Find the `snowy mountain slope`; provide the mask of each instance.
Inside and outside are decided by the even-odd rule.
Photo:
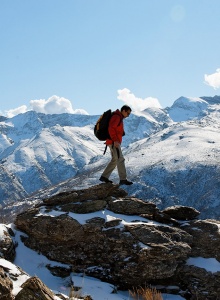
[[[177,204],[192,206],[200,210],[202,217],[207,216],[211,218],[220,219],[220,126],[220,112],[215,110],[214,115],[211,114],[199,120],[178,123],[151,136],[150,138],[139,141],[131,145],[126,153],[127,161],[127,165],[130,170],[130,175],[136,183],[129,190],[138,196],[154,198],[156,202],[160,202],[160,207],[164,207]]]
[[[216,95],[214,97],[206,96],[199,97],[202,99],[206,101],[210,104],[212,105],[216,104],[220,104],[220,96]]]
[[[89,162],[90,158],[101,153],[94,144],[88,142],[92,140],[89,136],[91,134],[89,129],[85,127],[80,130],[77,128],[72,128],[60,127],[59,125],[48,129],[43,129],[41,132],[31,139],[27,141],[22,141],[15,151],[9,155],[4,164],[11,173],[15,173],[17,177],[21,180],[26,191],[30,193],[43,187],[58,183],[60,180],[61,172],[63,180],[75,176],[79,168],[80,168]]]
[[[146,138],[133,143],[124,149],[128,176],[135,183],[130,187],[125,187],[129,194],[132,194],[143,199],[151,199],[161,208],[178,204],[195,207],[200,211],[203,218],[208,217],[218,219],[220,218],[220,125],[220,111],[216,109],[200,120],[193,120],[174,124]],[[79,171],[75,177],[68,180],[49,190],[42,191],[40,197],[44,197],[63,190],[67,190],[73,188],[84,188],[98,183],[99,176],[110,158],[110,154],[107,152],[106,156],[101,159],[96,159]],[[118,176],[116,170],[111,177],[116,184],[118,181]]]
[[[28,195],[21,184],[14,175],[9,172],[8,171],[7,169],[0,165],[0,191],[1,199],[8,199],[8,203],[10,202],[14,202],[24,198],[28,196]],[[0,201],[0,209],[1,207],[1,200]]]
[[[139,114],[135,112],[136,115],[140,115],[144,116],[150,120],[148,121],[156,122],[154,123],[158,123],[162,126],[163,125],[165,126],[170,125],[174,122],[173,121],[167,113],[166,109],[162,109],[154,107],[150,107],[140,112]]]
[[[99,142],[94,135],[93,130],[95,124],[99,116],[77,115],[70,114],[52,115],[47,115],[30,111],[24,114],[21,114],[9,119],[4,119],[0,124],[0,161],[6,173],[10,174],[21,187],[22,191],[22,197],[35,192],[40,189],[52,186],[60,182],[73,177],[87,165],[99,159],[103,159],[104,142]],[[143,138],[158,130],[163,127],[163,123],[153,117],[156,111],[152,110],[145,116],[140,116],[132,115],[125,123],[125,127],[126,135],[124,139],[124,145],[129,145],[131,141],[135,141]],[[0,202],[6,203],[13,201],[10,196],[3,192],[5,184],[3,179],[0,183]],[[16,184],[11,189],[16,195]],[[170,118],[166,115],[167,121],[172,122]],[[15,197],[16,202],[18,197]]]
[[[125,154],[127,166],[130,178],[136,183],[133,186],[128,188],[129,192],[143,198],[154,198],[159,207],[165,207],[173,205],[186,205],[195,207],[200,211],[202,217],[207,217],[218,219],[220,218],[220,130],[220,124],[215,122],[215,120],[210,121],[210,116],[204,118],[199,121],[190,121],[176,124],[153,135],[149,138],[134,143],[130,146]],[[219,119],[220,114],[214,116]]]
[[[136,184],[126,189],[140,197],[145,196],[152,198],[163,207],[174,204],[194,205],[206,216],[219,218],[218,206],[219,200],[219,143],[220,113],[219,96],[212,97],[188,98],[179,98],[172,107],[172,115],[174,120],[178,119],[179,113],[179,106],[186,102],[184,119],[188,117],[189,121],[174,122],[167,113],[168,109],[149,108],[139,113],[134,113],[124,121],[126,134],[123,140],[128,176]],[[46,115],[31,111],[0,122],[0,160],[2,168],[2,179],[0,183],[0,201],[6,205],[16,202],[29,202],[64,189],[81,188],[97,183],[101,173],[110,158],[109,152],[103,157],[104,143],[97,140],[93,133],[94,125],[99,116],[77,115],[66,114],[56,115]],[[114,182],[118,183],[118,176],[116,170],[112,176]]]

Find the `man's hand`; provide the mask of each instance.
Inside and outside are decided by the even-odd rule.
[[[115,140],[114,145],[117,149],[120,145],[120,143],[116,141]]]

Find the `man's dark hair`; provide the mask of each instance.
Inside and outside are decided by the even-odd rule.
[[[125,105],[121,107],[121,113],[123,110],[127,112],[128,111],[132,111],[130,107],[127,105]]]

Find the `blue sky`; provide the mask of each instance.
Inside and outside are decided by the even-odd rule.
[[[7,110],[21,112],[34,107],[42,110],[54,104],[61,112],[63,105],[68,111],[82,109],[91,114],[99,114],[110,108],[115,109],[120,107],[127,101],[134,109],[136,105],[142,108],[153,105],[162,107],[171,106],[174,101],[181,96],[192,97],[219,95],[220,81],[220,20],[219,16],[220,6],[220,0],[60,0],[0,0],[0,112],[5,115]]]

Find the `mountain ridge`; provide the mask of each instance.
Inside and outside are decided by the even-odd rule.
[[[135,112],[124,122],[126,134],[123,143],[128,175],[136,183],[128,189],[129,193],[139,196],[148,196],[163,207],[173,204],[182,204],[187,205],[194,203],[204,216],[219,218],[219,182],[220,174],[218,165],[220,161],[218,132],[220,127],[220,113],[219,96],[211,97],[190,98],[184,97],[178,98],[171,107],[166,109],[150,108],[140,112]],[[13,178],[10,187],[4,179],[0,185],[0,193],[2,205],[6,207],[10,203],[25,202],[25,198],[34,199],[41,195],[52,194],[61,189],[67,189],[71,186],[79,185],[84,188],[97,183],[100,174],[109,158],[109,154],[103,155],[104,143],[100,142],[94,137],[93,130],[94,125],[99,116],[60,114],[62,115],[46,115],[31,111],[0,122],[0,162],[5,171]],[[174,121],[170,115],[178,117],[180,111],[184,106],[185,112],[182,116],[187,120]],[[17,192],[18,187],[12,183],[17,182],[21,189],[18,196],[13,199],[12,194]],[[197,183],[192,191],[190,180]],[[205,208],[198,204],[201,199],[204,203]],[[10,195],[3,192],[10,188]],[[117,181],[117,173],[113,172],[113,175]],[[207,181],[207,177],[213,179]],[[31,198],[32,193],[36,195]]]

